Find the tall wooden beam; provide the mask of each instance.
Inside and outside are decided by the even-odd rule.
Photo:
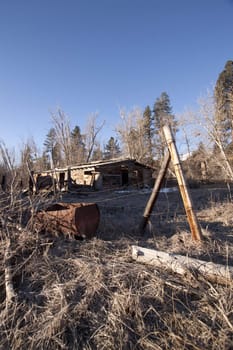
[[[184,176],[179,156],[171,129],[169,126],[163,126],[163,130],[168,147],[171,157],[172,162],[174,166],[174,170],[176,175],[180,191],[184,205],[187,217],[191,231],[193,239],[201,241],[202,235],[200,226],[195,213],[193,209],[193,205],[189,191]]]
[[[157,198],[164,178],[171,158],[169,152],[167,152],[164,159],[157,178],[154,184],[154,186],[152,192],[145,209],[144,212],[141,222],[139,226],[139,230],[141,234],[142,235],[143,235],[147,224],[154,206],[155,202]]]

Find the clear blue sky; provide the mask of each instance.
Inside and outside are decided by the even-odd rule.
[[[233,0],[44,0],[0,0],[0,137],[9,146],[16,146],[32,135],[40,146],[51,126],[50,111],[59,106],[70,116],[72,126],[79,125],[82,129],[88,116],[93,112],[99,111],[99,121],[106,120],[104,135],[105,140],[112,135],[115,126],[119,121],[119,106],[124,107],[128,110],[135,106],[143,108],[147,105],[153,106],[155,100],[164,90],[169,94],[174,113],[181,113],[185,107],[194,106],[197,100],[210,86],[214,84],[226,61],[233,59]]]

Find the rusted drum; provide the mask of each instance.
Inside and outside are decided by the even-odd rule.
[[[73,236],[75,238],[91,238],[95,236],[99,223],[100,217],[100,213],[97,204],[93,203],[56,203],[37,213],[34,218],[37,227],[42,230],[42,229],[49,232],[57,232]]]

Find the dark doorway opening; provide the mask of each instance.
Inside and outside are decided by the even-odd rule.
[[[127,169],[123,169],[121,172],[122,178],[122,186],[128,185],[129,184],[129,180],[128,171]]]
[[[60,190],[65,187],[65,173],[63,172],[59,174],[59,184]]]

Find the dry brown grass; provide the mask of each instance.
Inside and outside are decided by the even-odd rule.
[[[198,280],[191,273],[183,278],[167,270],[156,270],[152,267],[136,263],[131,258],[131,244],[138,244],[162,250],[174,252],[232,265],[233,241],[233,224],[232,219],[233,205],[227,198],[214,201],[212,195],[197,212],[205,232],[206,239],[200,246],[192,242],[185,219],[178,204],[177,194],[173,194],[168,198],[161,196],[155,211],[162,214],[152,217],[149,231],[143,239],[137,235],[138,220],[148,196],[139,194],[114,201],[106,201],[107,197],[99,203],[101,211],[101,221],[97,237],[90,241],[79,241],[30,231],[27,227],[19,232],[15,224],[21,216],[19,204],[18,209],[5,205],[1,213],[6,225],[1,227],[0,268],[0,349],[7,349],[145,349],[233,349],[233,282],[226,285],[213,284],[203,280]],[[6,306],[4,257],[6,242],[11,237],[11,255],[10,259],[14,290],[17,297]],[[14,223],[10,219],[14,215]]]

